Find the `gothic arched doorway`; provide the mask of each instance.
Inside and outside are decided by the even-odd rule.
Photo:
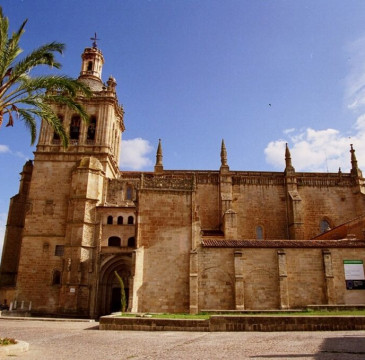
[[[126,297],[127,309],[131,308],[132,280],[132,259],[130,255],[126,254],[121,256],[115,255],[109,257],[102,262],[101,266],[99,282],[98,301],[99,315],[106,315],[113,312],[117,312],[121,310],[121,288],[120,283],[115,274],[115,270],[122,279],[124,284],[124,289]]]

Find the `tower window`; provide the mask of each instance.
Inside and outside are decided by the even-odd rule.
[[[56,142],[60,140],[60,137],[58,133],[54,132],[53,139]],[[58,117],[61,123],[63,123],[63,116],[59,115],[58,116]]]
[[[80,130],[80,126],[81,120],[79,116],[74,116],[71,118],[70,131],[70,139],[73,140],[78,140],[79,138]]]
[[[113,224],[113,217],[112,216],[108,216],[107,220],[107,224]]]
[[[113,236],[108,239],[108,246],[115,246],[120,247],[121,245],[121,239],[119,237]]]
[[[87,67],[87,71],[92,71],[92,65],[93,65],[92,61],[89,61]]]
[[[128,186],[126,190],[126,200],[132,200],[133,191],[131,186]]]
[[[93,115],[90,119],[90,121],[87,132],[87,140],[95,140],[96,124],[96,117],[94,116]]]
[[[122,225],[123,223],[123,217],[121,216],[119,216],[117,220],[118,225]]]
[[[263,227],[261,226],[257,226],[256,229],[256,239],[258,240],[262,240],[263,238]]]
[[[130,237],[128,240],[128,247],[135,247],[135,237]]]
[[[55,256],[63,256],[64,254],[64,245],[56,245],[55,248]]]
[[[320,225],[320,232],[323,233],[330,230],[331,228],[329,223],[326,219],[322,219],[324,220],[321,220]]]
[[[133,216],[129,216],[128,219],[128,224],[133,224],[134,222],[134,217]]]

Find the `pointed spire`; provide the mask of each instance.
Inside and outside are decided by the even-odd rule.
[[[159,172],[163,171],[163,165],[162,158],[163,160],[162,150],[161,139],[159,139],[158,148],[157,147],[156,157],[155,172]]]
[[[285,165],[286,163],[285,171],[286,173],[291,172],[295,172],[295,170],[293,166],[292,167],[292,163],[290,151],[288,145],[288,143],[286,143],[285,154]]]
[[[224,139],[222,139],[221,148],[221,165],[223,166],[227,166],[227,153],[224,141]]]
[[[351,174],[355,176],[362,177],[362,173],[360,169],[358,167],[357,159],[355,153],[355,151],[353,147],[353,144],[350,144],[351,162],[351,166],[352,166],[351,170]]]
[[[221,147],[221,151],[220,155],[221,157],[221,165],[220,169],[223,170],[229,171],[229,167],[227,163],[227,153],[224,141],[224,139],[222,139]]]
[[[286,143],[285,156],[286,167],[290,167],[292,166],[291,157],[290,151],[288,145],[288,143]]]
[[[357,170],[358,168],[357,161],[355,153],[355,150],[353,148],[353,144],[350,144],[351,149],[350,150],[351,156],[351,160],[352,170]]]

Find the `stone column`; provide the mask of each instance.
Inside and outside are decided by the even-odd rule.
[[[242,252],[240,251],[235,251],[234,254],[234,263],[235,285],[235,310],[244,310],[245,306],[244,305],[244,290],[243,269],[243,265]]]
[[[278,264],[279,282],[280,304],[280,308],[283,309],[288,309],[289,307],[289,298],[288,289],[287,272],[286,259],[286,255],[285,250],[281,249],[277,251],[278,255]]]
[[[229,209],[224,213],[223,218],[223,227],[225,239],[229,240],[233,240],[237,239],[237,213],[231,209]]]
[[[326,290],[327,304],[331,305],[332,304],[336,304],[336,300],[334,283],[334,279],[332,265],[332,261],[331,252],[327,249],[326,249],[322,251],[324,267],[324,272],[326,284]]]
[[[190,254],[190,264],[189,285],[189,291],[190,297],[189,308],[190,314],[197,314],[199,310],[198,307],[198,299],[199,299],[198,295],[199,291],[198,282],[198,255],[197,251],[191,251]]]

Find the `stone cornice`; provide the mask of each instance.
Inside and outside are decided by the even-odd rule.
[[[361,240],[232,240],[210,239],[202,239],[202,247],[213,248],[300,248],[365,248],[365,241]]]

